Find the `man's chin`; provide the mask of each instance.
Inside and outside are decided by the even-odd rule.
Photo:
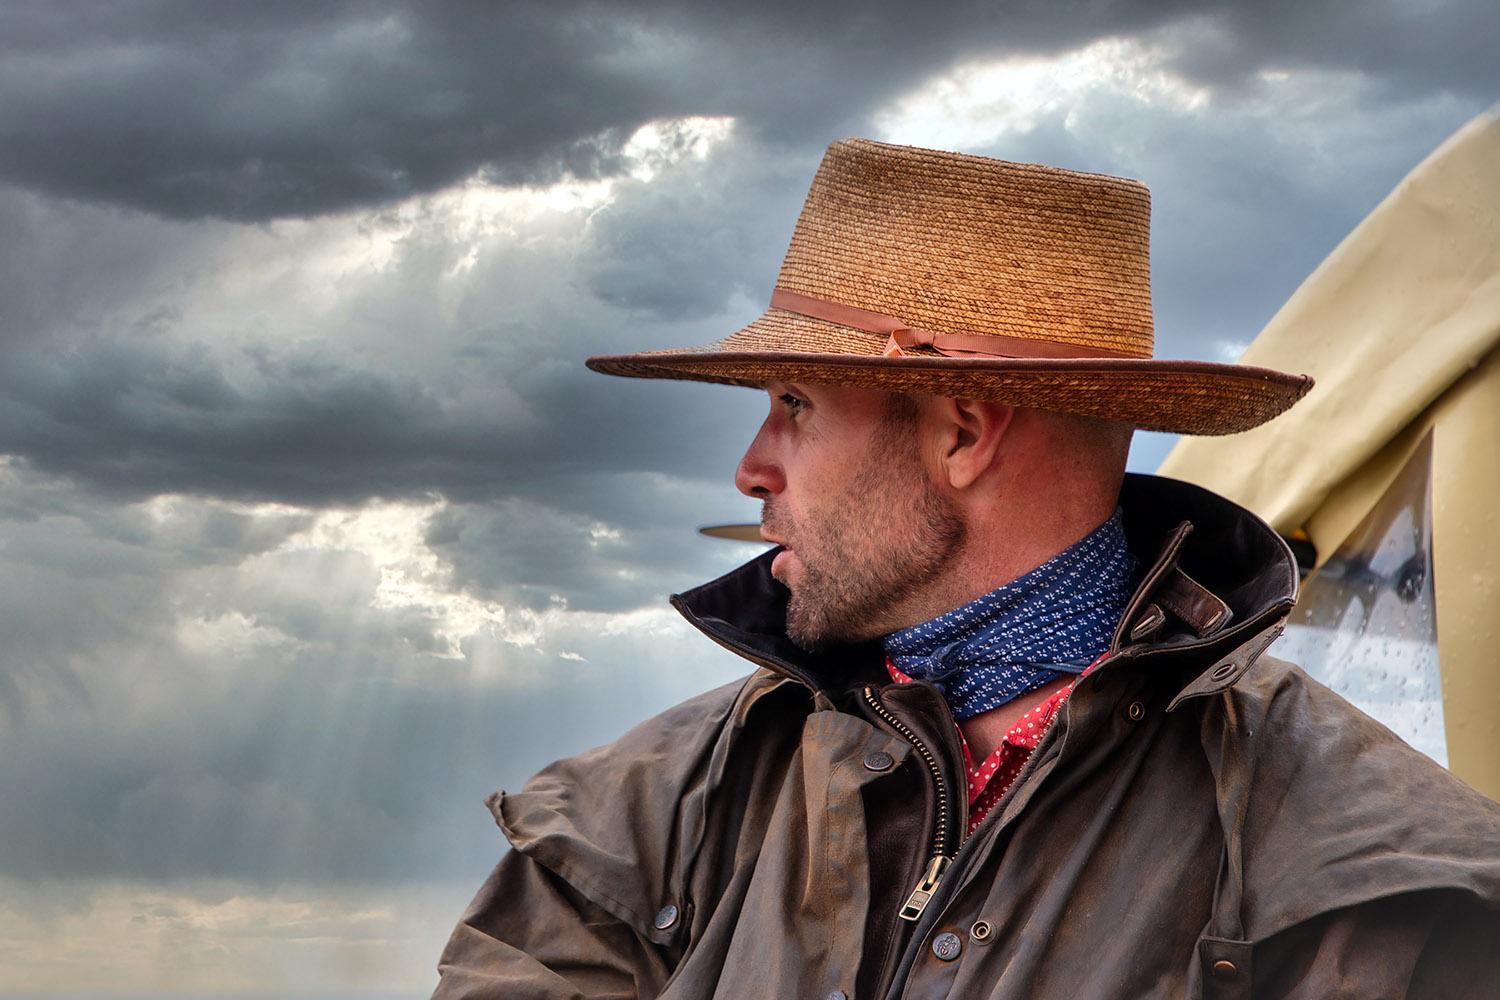
[[[789,626],[787,630],[788,638],[799,648],[808,653],[821,653],[837,643],[832,643],[820,636],[808,634]]]
[[[816,652],[825,648],[828,644],[816,619],[798,599],[796,592],[792,591],[787,604],[785,631],[792,642],[805,651]],[[790,585],[780,581],[791,590]]]
[[[787,606],[786,629],[787,636],[800,648],[809,652],[822,652],[834,647],[854,645],[879,637],[880,633],[872,633],[867,629],[858,631],[838,622],[829,620],[827,615],[807,607],[804,601],[799,600],[794,590]]]

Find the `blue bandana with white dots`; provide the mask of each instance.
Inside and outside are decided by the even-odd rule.
[[[990,710],[1067,673],[1079,673],[1106,650],[1133,590],[1137,561],[1127,548],[1120,508],[1109,519],[1089,535],[1040,566],[968,604],[923,623],[886,636],[884,650],[898,669],[914,679],[930,681],[944,694],[956,719],[968,718]]]

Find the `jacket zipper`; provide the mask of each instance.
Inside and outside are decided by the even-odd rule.
[[[937,800],[931,855],[919,882],[907,899],[899,913],[900,919],[915,923],[921,916],[937,889],[945,871],[954,858],[949,843],[949,810],[946,784],[936,758],[920,737],[879,702],[872,687],[866,687],[863,693],[866,701],[875,714],[912,745],[927,767],[933,779]]]
[[[931,773],[939,799],[937,815],[933,837],[934,849],[920,881],[898,914],[904,920],[914,922],[919,919],[934,895],[945,873],[954,860],[957,852],[949,849],[946,786],[935,757],[919,737],[879,702],[872,687],[866,687],[863,692],[866,701],[877,715],[914,746]],[[1020,771],[1006,792],[991,808],[992,815],[1001,813],[1005,804],[1030,775],[1037,756],[1058,724],[1062,713],[1060,709],[1052,715],[1034,747],[1029,751]],[[1100,656],[1091,668],[1107,657]],[[963,837],[958,847],[969,838]]]

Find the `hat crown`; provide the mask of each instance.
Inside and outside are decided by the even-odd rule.
[[[830,146],[815,177],[780,272],[778,286],[797,293],[900,318],[905,323],[943,334],[990,335],[1067,344],[1138,358],[1152,357],[1153,335],[1149,280],[1150,194],[1143,184],[1129,179],[848,138]]]

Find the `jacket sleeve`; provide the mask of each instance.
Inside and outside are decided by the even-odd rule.
[[[1253,975],[1255,1000],[1359,1000],[1377,997],[1404,997],[1413,1000],[1452,1000],[1493,996],[1500,979],[1500,912],[1468,893],[1451,889],[1399,895],[1328,913],[1280,933],[1256,948]]]
[[[451,936],[439,962],[440,981],[433,1000],[568,1000],[654,997],[660,993],[670,972],[663,949],[642,939],[630,926],[600,909],[546,869],[516,851],[510,851],[491,873]]]

